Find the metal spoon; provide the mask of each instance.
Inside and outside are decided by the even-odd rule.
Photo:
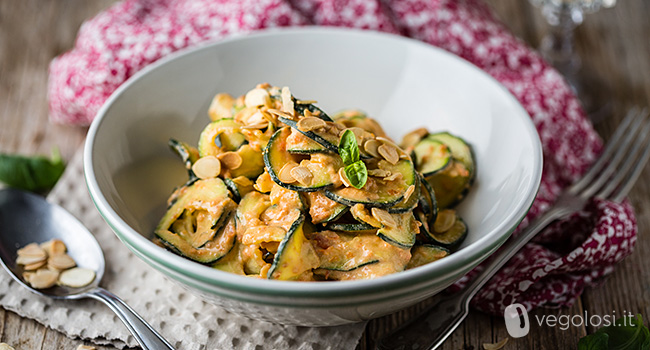
[[[56,299],[73,299],[92,298],[105,303],[122,321],[144,350],[175,350],[172,346],[132,309],[125,303],[112,293],[97,286],[104,273],[105,262],[102,250],[94,237],[77,219],[64,209],[48,202],[40,196],[14,189],[0,190],[0,261],[4,267],[17,282],[36,294]],[[68,253],[77,263],[81,267],[92,269],[96,272],[96,279],[88,286],[79,288],[57,286],[40,290],[34,289],[22,280],[22,267],[16,265],[17,250],[31,243],[42,243],[55,238],[62,240],[68,248]]]

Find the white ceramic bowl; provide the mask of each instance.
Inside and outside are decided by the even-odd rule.
[[[509,236],[527,212],[536,194],[541,179],[542,153],[538,135],[526,112],[509,92],[492,78],[471,64],[447,52],[419,42],[401,37],[373,32],[325,28],[302,28],[270,31],[231,39],[171,55],[144,69],[126,82],[113,94],[99,112],[89,131],[84,154],[86,182],[96,206],[119,238],[138,256],[171,279],[228,310],[251,317],[280,323],[318,326],[351,323],[392,313],[429,297],[447,287],[495,251]],[[174,187],[183,183],[186,176],[183,166],[168,149],[167,141],[170,137],[197,143],[199,133],[208,122],[207,110],[213,96],[220,91],[240,95],[260,82],[289,87],[298,98],[318,100],[320,107],[329,112],[352,107],[361,109],[378,119],[390,136],[397,138],[415,128],[425,126],[432,130],[447,130],[468,140],[474,146],[478,172],[475,186],[458,209],[469,226],[469,233],[460,250],[443,259],[423,267],[372,280],[322,283],[292,282],[254,279],[218,271],[183,258],[157,246],[150,241],[153,229],[164,211],[164,203]]]

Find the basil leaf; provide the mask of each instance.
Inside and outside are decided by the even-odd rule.
[[[348,179],[353,187],[360,189],[366,184],[368,174],[367,169],[364,163],[360,160],[357,161],[344,167],[345,174]]]
[[[350,165],[356,162],[360,159],[358,146],[356,140],[354,133],[350,130],[346,130],[342,135],[338,147],[340,155],[345,165]]]
[[[587,336],[580,339],[578,345],[578,350],[609,350],[608,343],[609,337],[607,333],[598,333],[598,332]]]
[[[650,330],[643,325],[643,321],[641,315],[637,315],[637,317],[625,317],[617,319],[612,325],[602,328],[593,334],[582,338],[578,344],[578,350],[598,350],[602,349],[609,350],[624,350],[631,349],[650,350]],[[607,340],[605,344],[602,343],[606,336]]]
[[[35,156],[31,157],[12,154],[0,154],[0,181],[11,187],[34,192],[45,192],[51,189],[56,183],[62,174],[65,168],[64,164],[57,149],[53,150],[51,160],[41,156]]]

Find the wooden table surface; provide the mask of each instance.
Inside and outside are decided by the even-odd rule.
[[[59,147],[65,159],[70,159],[83,142],[87,128],[49,124],[46,98],[47,70],[50,59],[72,48],[78,28],[83,21],[110,5],[114,0],[1,0],[0,5],[0,152],[17,152],[25,154],[48,154],[54,145]],[[610,114],[595,126],[598,131],[606,140],[626,111],[633,106],[650,106],[650,3],[646,0],[621,0],[615,8],[588,15],[576,33],[578,50],[583,59],[583,76],[599,77],[589,88],[589,93],[612,102]],[[639,238],[634,254],[623,261],[612,275],[599,287],[586,290],[572,308],[535,310],[531,316],[556,315],[581,315],[586,311],[591,315],[621,314],[625,310],[643,315],[647,325],[650,315],[650,242],[650,170],[648,166],[629,196],[636,210],[639,229]],[[60,333],[0,308],[0,341],[13,345],[18,350],[59,349],[75,349],[83,341],[70,339]],[[547,27],[538,10],[523,0],[490,0],[500,17],[513,32],[533,47],[537,47]],[[502,318],[489,316],[474,311],[442,349],[483,349],[482,344],[496,342],[508,336]],[[504,349],[575,349],[579,338],[595,330],[588,327],[570,327],[566,330],[548,327],[538,327],[533,323],[529,336],[510,340]],[[416,307],[399,313],[374,320],[369,323],[357,349],[374,349],[374,339],[401,322],[414,312]],[[100,349],[114,349],[110,347],[96,347]]]

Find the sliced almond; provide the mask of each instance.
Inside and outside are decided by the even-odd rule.
[[[281,110],[286,113],[291,115],[292,117],[294,114],[294,102],[293,102],[291,93],[289,87],[282,87],[281,94],[282,106]]]
[[[267,113],[268,112],[275,115],[281,116],[287,118],[292,118],[292,115],[289,114],[277,109],[272,109],[271,108],[267,109]]]
[[[220,161],[222,165],[229,169],[236,169],[240,167],[242,165],[243,161],[241,155],[235,152],[226,152],[217,156],[217,157]]]
[[[296,100],[295,103],[298,104],[314,104],[318,102],[315,100]]]
[[[270,96],[267,90],[260,88],[256,88],[249,91],[245,96],[244,104],[248,107],[256,107],[261,106],[270,105]]]
[[[380,155],[378,151],[378,148],[381,144],[381,142],[375,139],[371,139],[371,140],[366,141],[363,145],[365,152],[372,156],[379,159]]]
[[[90,269],[77,267],[62,272],[58,279],[59,283],[66,286],[77,288],[83,287],[89,285],[95,278],[95,271]]]
[[[96,350],[96,348],[92,346],[84,345],[80,345],[75,349],[78,350]]]
[[[377,150],[380,155],[390,163],[394,165],[399,161],[399,154],[397,150],[394,146],[385,143],[380,146],[379,146]]]
[[[440,210],[437,216],[433,226],[434,231],[440,233],[446,232],[448,230],[454,225],[456,217],[455,211],[450,209]]]
[[[31,264],[26,265],[24,266],[24,270],[29,271],[33,271],[37,270],[42,267],[46,265],[47,261],[46,260],[42,260],[42,261]]]
[[[17,251],[18,256],[27,256],[36,257],[47,256],[47,255],[46,251],[37,244],[35,243],[31,243],[26,246],[22,248]]]
[[[267,171],[264,171],[257,179],[253,186],[254,189],[262,193],[269,193],[275,183],[271,178]]]
[[[47,269],[39,269],[32,275],[30,277],[28,281],[31,286],[36,289],[44,289],[49,288],[55,285],[59,276],[58,272]]]
[[[483,343],[483,349],[486,350],[498,350],[503,348],[506,344],[508,342],[509,338],[504,338],[504,339],[496,343]]]
[[[392,217],[390,213],[389,213],[385,210],[377,208],[372,208],[371,210],[372,216],[385,226],[390,228],[395,227],[397,225],[395,221]]]
[[[242,187],[252,186],[253,182],[248,178],[244,176],[238,176],[240,177],[233,178],[232,181],[236,184]]]
[[[260,110],[260,112],[265,120],[274,124],[278,123],[277,122],[277,116],[274,115],[268,112],[268,110],[264,109],[266,110]]]
[[[25,265],[25,266],[34,264],[42,262],[47,260],[47,256],[48,255],[44,254],[42,256],[24,255],[19,255],[17,259],[16,258],[16,263],[19,265]]]
[[[49,255],[61,254],[66,253],[67,249],[65,245],[61,240],[57,239],[53,239],[44,243],[40,244],[40,247],[44,249],[47,253]]]
[[[384,178],[390,176],[391,174],[391,172],[383,169],[370,169],[372,170],[368,170],[368,175],[371,176]]]
[[[380,141],[385,144],[391,145],[395,147],[398,147],[392,140],[386,137],[378,136],[375,138],[379,141]]]
[[[246,126],[250,125],[263,124],[267,125],[268,121],[264,116],[264,114],[259,110],[258,110],[246,118],[247,119],[243,122]]]
[[[409,199],[413,194],[415,191],[415,187],[416,186],[412,185],[408,187],[404,195],[404,200],[405,202],[409,200]]]
[[[313,178],[313,175],[309,169],[305,167],[301,166],[297,166],[290,170],[290,173],[293,178],[297,181],[304,186],[310,186]]]
[[[241,129],[248,129],[255,130],[262,129],[268,126],[268,122],[266,121],[263,122],[254,124],[252,124],[243,126]]]
[[[59,254],[51,256],[50,256],[48,260],[48,265],[56,269],[61,270],[65,270],[73,267],[77,265],[76,264],[75,262],[69,255],[65,254]]]
[[[350,182],[345,173],[345,171],[344,167],[341,167],[338,172],[338,174],[342,182],[346,187],[350,187],[352,186]]]
[[[206,156],[197,160],[192,167],[194,174],[201,179],[208,179],[217,177],[221,171],[221,162],[216,157],[212,156]]]
[[[428,135],[428,130],[425,128],[419,128],[417,129],[412,131],[406,134],[402,139],[401,145],[400,146],[404,148],[411,147],[415,146],[421,139]]]
[[[396,173],[392,174],[388,175],[390,176],[384,177],[385,182],[386,181],[394,181],[403,177],[404,176],[400,173]]]
[[[234,98],[230,95],[226,93],[220,93],[215,96],[212,101],[210,107],[209,105],[208,113],[212,121],[224,118],[232,118],[232,108],[235,102]]]
[[[326,127],[326,122],[319,118],[313,117],[307,117],[300,119],[297,123],[297,127],[300,131],[304,131],[305,132],[310,131],[321,128]]]
[[[25,280],[28,284],[30,279],[35,273],[35,271],[24,271],[22,275],[24,282]]]
[[[350,212],[353,216],[357,220],[364,222],[376,228],[381,228],[382,224],[379,220],[375,218],[365,206],[361,204],[356,204],[350,208]]]
[[[283,166],[279,172],[278,175],[279,180],[284,183],[292,183],[296,182],[296,179],[292,176],[291,172],[294,168],[298,166],[298,164],[294,162],[289,162]]]

